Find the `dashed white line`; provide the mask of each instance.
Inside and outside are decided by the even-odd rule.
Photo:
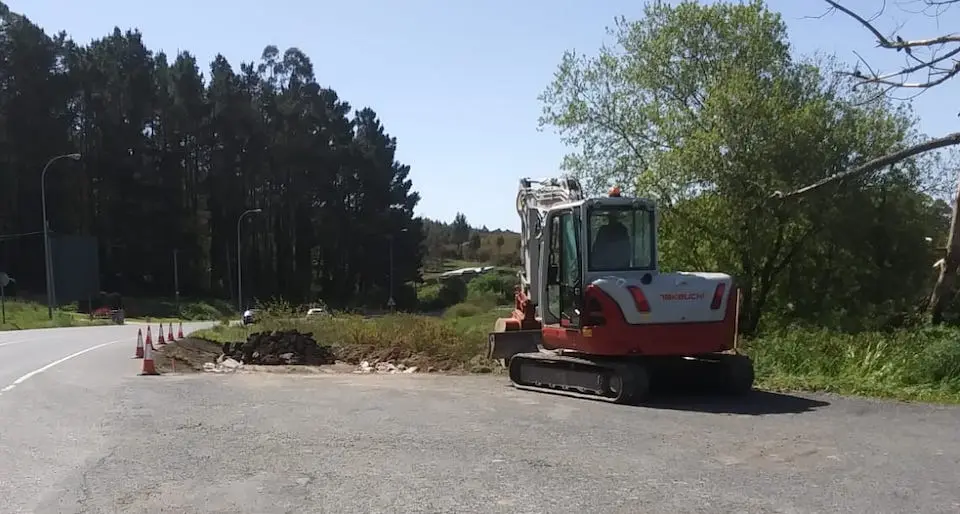
[[[123,340],[116,340],[96,345],[74,353],[44,366],[28,373],[15,380],[14,382],[0,390],[0,394],[7,392],[13,389],[18,385],[33,377],[50,369],[69,360],[96,349],[120,342]]]

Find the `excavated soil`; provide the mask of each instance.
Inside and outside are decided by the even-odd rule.
[[[156,368],[162,372],[203,372],[203,364],[207,362],[214,362],[222,353],[222,345],[208,340],[192,338],[186,338],[161,346],[157,347],[153,355]]]
[[[336,373],[360,371],[368,372],[379,363],[388,363],[392,366],[404,369],[414,368],[420,372],[442,372],[446,373],[473,372],[490,372],[479,363],[464,363],[413,352],[406,348],[368,345],[340,345],[330,346],[317,344],[312,335],[300,333],[295,330],[253,333],[245,341],[222,344],[202,339],[188,338],[157,347],[154,356],[156,368],[161,372],[202,372],[206,363],[215,363],[219,369],[220,363],[228,358],[244,363],[242,369],[246,371],[265,371],[277,373],[317,372]]]

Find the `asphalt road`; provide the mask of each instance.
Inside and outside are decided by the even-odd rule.
[[[428,375],[325,375],[297,376],[270,374],[136,376],[141,363],[133,359],[136,326],[0,333],[0,513],[142,512],[351,513],[355,512],[546,513],[681,513],[774,512],[933,513],[960,512],[960,409],[825,397],[756,394],[743,404],[715,400],[665,399],[646,407],[630,407],[514,390],[500,377],[448,377]],[[88,348],[97,348],[49,366]]]

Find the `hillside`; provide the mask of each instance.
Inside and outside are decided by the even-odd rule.
[[[458,214],[451,223],[427,219],[423,220],[426,251],[424,259],[424,269],[428,271],[444,271],[460,267],[484,264],[499,266],[520,266],[520,234],[499,229],[491,231],[485,227],[475,227],[470,225],[463,214]]]

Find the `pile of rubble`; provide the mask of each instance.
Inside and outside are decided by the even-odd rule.
[[[249,335],[245,343],[223,343],[222,353],[214,363],[206,363],[203,368],[208,371],[234,371],[245,365],[323,365],[336,363],[335,355],[330,347],[318,345],[312,335],[294,330],[260,332]]]
[[[418,368],[414,366],[408,367],[402,363],[396,365],[390,362],[377,362],[372,364],[368,361],[362,361],[354,372],[355,373],[387,373],[391,374],[400,373],[415,373]]]
[[[271,365],[317,365],[334,364],[336,360],[332,349],[328,346],[320,346],[310,333],[301,333],[296,330],[259,332],[249,335],[246,342],[238,345],[231,345],[225,342],[223,350],[224,355],[246,364]]]

